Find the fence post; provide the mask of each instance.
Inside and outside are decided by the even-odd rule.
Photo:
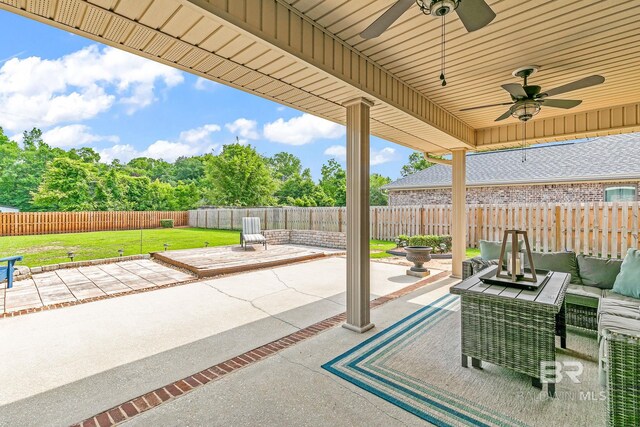
[[[482,230],[484,226],[483,221],[483,210],[478,206],[480,205],[475,205],[476,215],[476,234],[475,239],[476,247],[480,246],[479,245],[479,242],[482,238]]]
[[[371,219],[372,221],[372,226],[371,228],[372,234],[371,238],[375,239],[379,239],[378,232],[378,220],[377,222],[378,216],[378,209],[375,207],[373,207],[373,214]]]
[[[341,232],[342,232],[342,211],[341,207],[338,207],[338,231]]]
[[[288,210],[285,206],[284,211],[284,228],[285,230],[288,229]]]
[[[561,243],[562,239],[561,230],[561,209],[560,205],[556,205],[555,208],[555,242],[555,246],[554,251],[560,251],[561,249],[562,244]]]

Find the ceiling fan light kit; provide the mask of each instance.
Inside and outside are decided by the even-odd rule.
[[[503,84],[501,87],[510,94],[512,102],[487,105],[462,109],[461,111],[467,111],[504,105],[510,105],[509,110],[497,118],[495,121],[500,121],[508,118],[512,116],[523,122],[527,122],[535,115],[539,113],[542,107],[547,107],[567,109],[573,108],[581,104],[582,100],[549,99],[550,97],[575,90],[586,88],[601,84],[605,81],[604,77],[597,75],[590,76],[555,88],[544,92],[540,86],[529,84],[528,78],[538,71],[540,67],[534,66],[525,66],[517,69],[511,74],[515,77],[522,78],[524,84],[513,83]]]
[[[423,0],[416,0],[416,3],[424,15],[444,16],[448,14],[456,9],[460,3],[460,0],[441,0],[437,1]]]

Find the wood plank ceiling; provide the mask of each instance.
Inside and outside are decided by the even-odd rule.
[[[636,103],[640,100],[640,80],[633,77],[640,59],[640,2],[604,2],[600,0],[487,0],[498,16],[488,27],[468,34],[454,14],[447,22],[447,86],[442,88],[438,79],[440,63],[440,20],[424,15],[414,6],[380,37],[373,40],[362,40],[358,34],[396,0],[276,0],[362,55],[423,99],[411,97],[410,102],[419,106],[413,112],[381,101],[372,110],[372,134],[420,150],[437,153],[461,146],[473,147],[479,130],[495,126],[494,119],[507,109],[502,107],[466,112],[459,111],[465,107],[509,101],[509,95],[500,88],[500,84],[519,81],[510,75],[515,68],[530,64],[540,66],[540,71],[530,82],[549,89],[592,74],[602,74],[608,80],[601,86],[571,93],[561,98],[584,100],[571,113]],[[0,0],[2,8],[244,90],[340,123],[346,121],[342,102],[366,94],[358,87],[270,45],[198,7],[197,3],[209,2],[242,8],[247,21],[261,20],[261,0]],[[545,107],[535,120],[564,115],[566,111]],[[288,28],[289,33],[299,32],[300,49],[316,49],[312,41],[308,46],[302,29]],[[635,121],[640,123],[639,107]]]
[[[640,2],[589,0],[487,0],[498,16],[488,27],[469,34],[455,16],[447,19],[446,70],[448,85],[442,88],[438,79],[440,71],[440,20],[420,13],[417,6],[413,6],[388,30],[376,39],[364,40],[357,35],[396,0],[351,1],[347,0],[285,0],[297,9],[453,114],[475,128],[494,126],[493,120],[507,110],[503,107],[464,112],[459,111],[466,107],[510,101],[509,95],[500,88],[501,84],[522,81],[510,75],[514,69],[527,65],[537,65],[541,70],[529,82],[549,89],[594,74],[606,76],[605,84],[592,88],[569,93],[559,98],[582,99],[584,103],[570,111],[575,112],[634,103],[640,99],[640,79],[633,78],[640,60]],[[536,118],[565,114],[563,110],[545,108]]]

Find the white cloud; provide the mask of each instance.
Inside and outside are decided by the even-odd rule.
[[[344,161],[346,160],[346,147],[339,145],[335,145],[328,147],[324,152],[325,155],[331,156],[339,160]]]
[[[201,127],[181,132],[179,136],[179,140],[187,143],[194,144],[198,144],[204,141],[208,141],[208,139],[212,133],[217,132],[221,130],[220,126],[215,124],[208,124]]]
[[[149,146],[146,150],[142,152],[140,156],[161,159],[169,162],[173,162],[179,157],[184,156],[188,157],[203,154],[211,151],[217,148],[218,144],[202,144],[196,145],[179,142],[173,142],[162,140],[158,140]]]
[[[371,150],[370,155],[370,162],[371,166],[383,164],[391,161],[395,159],[396,149],[389,147],[387,147],[380,150]],[[333,145],[324,150],[324,154],[332,157],[342,161],[346,161],[346,147],[342,145]]]
[[[395,155],[396,151],[395,148],[387,147],[380,150],[371,150],[370,157],[370,164],[373,166],[382,164],[387,163],[395,159]]]
[[[149,105],[157,98],[155,94],[160,82],[166,87],[173,87],[183,82],[184,78],[180,71],[114,48],[93,45],[57,59],[46,59],[31,57],[23,59],[13,58],[5,62],[0,69],[0,125],[9,130],[17,132],[34,127],[48,127],[71,121],[79,121],[92,118],[118,104],[123,105],[128,115]]]
[[[114,135],[99,135],[91,133],[91,128],[85,125],[75,124],[76,125],[61,126],[51,129],[43,133],[42,138],[46,143],[54,147],[67,148],[71,147],[84,146],[91,143],[107,141],[107,142],[118,143],[120,140],[118,136]]]
[[[253,120],[249,120],[244,118],[239,118],[232,123],[228,123],[224,126],[232,133],[236,134],[246,140],[250,139],[254,140],[259,138],[259,134],[257,130],[257,122]]]
[[[280,118],[273,122],[265,124],[263,131],[265,137],[271,141],[295,146],[308,144],[318,139],[335,139],[341,137],[345,134],[344,126],[329,121],[306,113],[286,121]]]
[[[211,142],[211,135],[221,130],[220,126],[213,124],[208,124],[201,127],[184,131],[179,134],[178,140],[174,141],[158,140],[148,146],[145,150],[139,151],[129,144],[117,144],[113,146],[99,151],[102,161],[106,162],[110,162],[115,159],[125,162],[137,157],[148,157],[173,162],[179,157],[184,156],[188,157],[212,152],[220,145]]]
[[[212,91],[216,89],[216,88],[221,84],[214,81],[200,77],[197,77],[197,78],[193,86],[196,90],[205,91]]]
[[[106,163],[110,163],[114,160],[117,159],[124,163],[129,161],[134,158],[139,157],[139,153],[132,145],[128,144],[120,144],[104,149],[98,151],[100,155],[102,162]]]

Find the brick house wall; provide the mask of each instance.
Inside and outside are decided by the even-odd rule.
[[[520,203],[552,203],[575,202],[597,202],[604,201],[604,191],[606,187],[623,185],[636,187],[636,194],[640,193],[640,181],[623,182],[578,183],[560,184],[528,185],[500,186],[467,187],[466,204],[497,204]],[[396,206],[442,204],[451,204],[451,188],[439,188],[435,189],[399,190],[389,190],[389,206]]]

